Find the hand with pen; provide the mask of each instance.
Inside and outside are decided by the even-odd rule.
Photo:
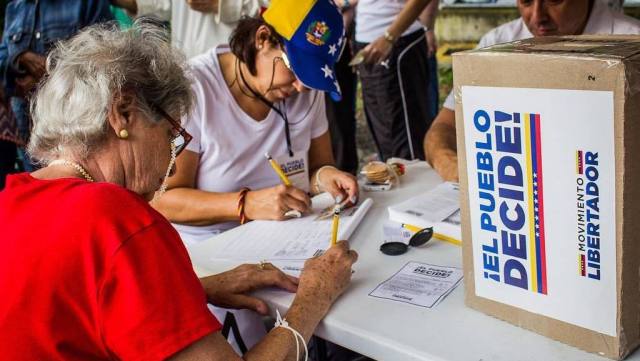
[[[308,210],[311,205],[311,201],[307,193],[293,186],[279,185],[278,186],[251,191],[246,194],[245,209],[246,216],[250,219],[277,220],[283,220],[289,218],[286,214],[293,210],[303,213]]]

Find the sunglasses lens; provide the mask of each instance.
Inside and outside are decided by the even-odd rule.
[[[386,255],[394,256],[403,254],[407,252],[408,246],[407,244],[400,242],[387,242],[389,243],[385,243],[380,246],[380,251]]]
[[[409,243],[412,247],[416,247],[421,246],[428,242],[433,236],[433,229],[434,228],[430,227],[429,228],[425,228],[417,232],[410,238]]]

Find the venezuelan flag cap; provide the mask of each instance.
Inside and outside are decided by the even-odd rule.
[[[331,95],[332,99],[338,102],[341,98],[341,93],[336,76],[334,66],[340,55],[345,44],[343,20],[339,10],[332,0],[272,0],[268,8],[263,15],[265,21],[273,27],[284,39],[285,49],[291,66],[297,78],[307,87],[327,92]]]

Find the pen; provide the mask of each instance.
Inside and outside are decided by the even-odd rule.
[[[337,241],[338,231],[339,220],[340,212],[340,208],[338,205],[334,207],[334,211],[332,225],[332,231],[330,247],[336,245]]]
[[[265,156],[269,162],[271,166],[278,175],[283,183],[283,184],[287,186],[291,186],[291,182],[290,181],[284,172],[278,164],[269,154],[270,153],[265,153]]]

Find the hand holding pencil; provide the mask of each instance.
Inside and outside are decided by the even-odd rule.
[[[291,182],[275,160],[267,153],[265,157],[282,182],[283,183],[272,187],[249,191],[246,196],[245,209],[245,213],[249,219],[276,220],[285,220],[297,215],[301,215],[309,209],[311,205],[311,200],[306,192],[291,185]]]

